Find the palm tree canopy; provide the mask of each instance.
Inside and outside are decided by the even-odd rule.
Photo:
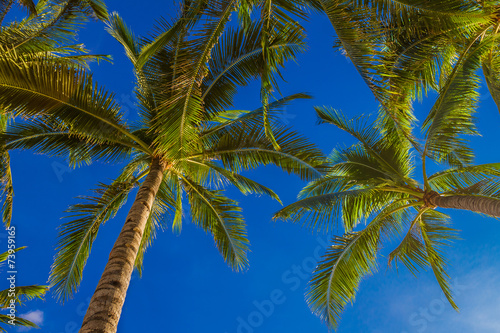
[[[377,254],[385,244],[390,244],[399,238],[399,245],[389,254],[389,264],[402,264],[415,274],[422,268],[430,267],[445,295],[453,307],[457,308],[453,300],[448,276],[445,270],[446,262],[444,249],[457,237],[457,231],[450,226],[448,215],[436,209],[439,204],[438,198],[457,198],[470,201],[476,200],[500,206],[500,163],[472,165],[473,154],[466,144],[463,135],[457,135],[445,120],[432,123],[432,131],[426,131],[424,147],[431,147],[438,153],[432,154],[433,160],[443,166],[442,170],[419,180],[415,177],[416,160],[430,155],[426,151],[414,146],[406,138],[388,130],[387,119],[379,120],[371,125],[364,117],[349,119],[337,110],[317,107],[316,111],[321,121],[334,125],[352,135],[358,142],[347,148],[335,149],[329,157],[331,165],[326,175],[309,183],[299,195],[299,200],[285,207],[274,215],[274,219],[287,219],[296,222],[302,219],[305,225],[316,230],[328,231],[338,229],[340,223],[345,232],[344,236],[334,237],[332,245],[325,254],[313,274],[306,297],[310,307],[330,328],[336,328],[345,305],[353,301],[362,278],[377,272],[378,262]],[[498,214],[485,210],[476,210],[476,212],[498,216]],[[453,145],[466,150],[456,153],[451,149]],[[447,143],[435,140],[435,136],[449,139]],[[465,206],[443,206],[447,207],[474,210]],[[466,160],[459,158],[466,156]]]

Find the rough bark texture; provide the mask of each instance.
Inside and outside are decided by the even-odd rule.
[[[165,169],[165,164],[154,158],[149,173],[139,189],[134,202],[128,214],[124,225],[112,249],[104,271],[92,297],[79,333],[116,333],[118,323],[131,277],[144,230],[153,202],[163,178],[163,173]]]
[[[482,213],[486,214],[491,216],[500,217],[500,200],[489,198],[484,197],[466,196],[436,196],[431,199],[432,203],[437,206],[443,208],[450,208],[466,210]]]

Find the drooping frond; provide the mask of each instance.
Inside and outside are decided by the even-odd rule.
[[[218,249],[222,255],[227,264],[237,271],[246,269],[248,265],[247,253],[249,244],[247,237],[246,227],[240,208],[236,202],[224,196],[221,191],[213,191],[195,183],[186,177],[180,176],[182,182],[187,194],[190,205],[190,211],[193,222],[207,232],[211,233]]]
[[[436,173],[428,177],[429,183],[434,190],[440,192],[440,193],[454,191],[462,191],[466,189],[470,190],[474,189],[479,190],[488,184],[495,183],[500,176],[500,163],[491,163],[487,164],[475,165],[470,166],[447,169]],[[484,186],[478,187],[481,183]]]
[[[84,202],[71,206],[67,211],[72,220],[61,225],[59,233],[59,240],[57,246],[57,253],[54,259],[49,279],[51,285],[54,289],[55,294],[59,300],[64,301],[71,297],[73,293],[77,290],[81,280],[84,267],[91,250],[94,241],[101,225],[114,217],[121,206],[126,202],[129,192],[136,184],[137,178],[132,174],[126,172],[123,177],[119,177],[119,179],[110,185],[100,184],[96,191],[94,196],[79,197]]]
[[[18,306],[23,305],[25,301],[28,301],[37,298],[42,299],[48,289],[48,286],[34,285],[28,286],[17,286],[13,289],[8,289],[0,291],[0,309],[7,309],[12,302]],[[0,323],[13,326],[21,326],[38,328],[38,326],[27,320],[18,316],[11,318],[11,316],[0,314]],[[0,264],[9,259],[9,256],[13,254],[8,252],[11,250],[0,254]],[[25,247],[20,247],[13,249],[14,253],[27,248]],[[7,332],[4,328],[0,327],[0,332]]]
[[[332,230],[338,229],[338,223],[341,222],[348,233],[361,222],[366,220],[370,216],[380,211],[388,204],[403,197],[401,193],[388,191],[390,190],[371,188],[351,188],[351,189],[335,192],[316,195],[304,198],[281,209],[272,218],[286,220],[293,222],[303,221],[304,225],[315,230],[328,232]]]
[[[0,31],[0,45],[6,50],[11,51],[15,50],[18,54],[23,52],[50,51],[55,47],[72,44],[76,38],[76,32],[78,27],[82,25],[89,16],[96,16],[103,20],[107,15],[105,4],[100,0],[52,0],[50,1],[40,1],[37,7],[37,11],[38,15],[29,17],[18,23],[14,22]],[[95,13],[93,8],[98,9]]]
[[[312,311],[333,330],[337,327],[342,312],[346,304],[353,301],[362,278],[373,273],[377,270],[376,256],[384,235],[394,236],[400,232],[405,212],[411,205],[396,202],[388,206],[362,230],[358,232],[348,233],[341,237],[336,237],[332,246],[328,248],[322,260],[314,271],[306,295],[306,299]]]
[[[106,5],[104,1],[102,0],[79,0],[87,4],[90,10],[91,9],[92,10],[92,14],[97,18],[101,20],[105,20],[108,19],[108,13]]]
[[[459,310],[453,299],[449,276],[445,270],[446,262],[443,251],[443,247],[450,245],[450,241],[457,239],[456,230],[451,228],[445,223],[443,223],[443,216],[435,214],[433,216],[429,216],[420,220],[420,228],[423,241],[425,248],[428,261],[441,288],[447,299],[454,309]]]
[[[484,56],[482,63],[483,74],[489,90],[490,94],[497,106],[500,112],[500,57],[498,56],[499,52],[498,46],[495,43],[492,47],[490,52]]]
[[[8,260],[9,256],[9,255],[13,254],[8,252],[0,253],[0,268],[4,263],[4,262]],[[27,248],[24,246],[22,247],[18,247],[14,249],[14,253],[24,249]]]
[[[25,302],[37,298],[42,299],[48,289],[47,286],[35,285],[29,286],[16,286],[13,293],[12,290],[8,289],[0,291],[0,308],[3,309],[7,308],[10,303],[14,298],[16,305],[21,305]],[[12,292],[15,296],[15,298],[10,297],[10,293],[12,296]]]
[[[9,228],[12,218],[12,212],[14,191],[13,184],[11,168],[10,163],[10,155],[4,143],[0,143],[0,181],[1,191],[2,209],[2,220],[6,228]],[[0,125],[1,133],[4,133],[9,124],[10,120],[10,114],[5,114],[0,117]]]
[[[2,314],[0,314],[0,323],[7,325],[11,325],[11,323],[15,324],[12,326],[16,326],[19,327],[19,326],[31,328],[39,328],[37,325],[32,322],[20,317],[16,317],[13,321],[9,316]],[[0,327],[0,332],[8,332],[4,328]]]
[[[323,257],[323,261],[318,265],[313,273],[310,289],[306,295],[307,301],[313,312],[324,322],[331,328],[336,328],[345,304],[353,299],[363,275],[364,276],[370,274],[376,270],[376,261],[377,237],[366,243],[364,247],[358,247],[354,246],[361,236],[358,232],[333,239],[333,244],[327,251]]]
[[[479,79],[475,73],[479,67],[482,54],[487,48],[488,42],[484,41],[476,47],[475,42],[479,39],[483,31],[480,31],[472,41],[465,45],[453,69],[449,74],[440,90],[440,95],[423,124],[426,134],[426,141],[423,154],[439,162],[444,161],[452,166],[463,166],[471,163],[474,156],[467,142],[462,136],[469,134],[477,134],[473,118],[476,108],[478,83]]]
[[[126,54],[132,63],[136,62],[139,51],[139,42],[130,29],[125,23],[118,13],[114,12],[110,16],[109,20],[106,23],[107,26],[106,31],[116,39],[124,48]]]
[[[385,93],[383,81],[375,75],[382,65],[377,58],[380,56],[380,44],[378,40],[381,38],[383,30],[377,22],[375,12],[368,6],[358,7],[354,8],[356,2],[352,1],[326,0],[318,0],[318,2],[329,19],[335,31],[337,38],[337,44],[351,61],[365,82],[380,101]]]
[[[258,125],[263,126],[263,108],[261,107],[252,111],[242,110],[227,110],[216,114],[215,117],[210,118],[205,129],[202,130],[200,137],[210,139],[210,135],[216,140],[229,131],[234,130],[234,128],[250,127]],[[296,93],[274,101],[268,105],[268,118],[274,123],[275,121],[279,121],[279,117],[286,111],[286,107],[293,101],[300,99],[312,99],[310,95],[303,93]]]
[[[37,10],[35,2],[32,0],[17,0],[18,3],[26,9],[27,9],[29,14],[31,15],[35,15],[37,14]],[[4,2],[3,0],[2,2]]]

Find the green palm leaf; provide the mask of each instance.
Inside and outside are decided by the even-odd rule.
[[[14,288],[15,301],[18,305],[22,305],[26,301],[28,301],[37,298],[42,299],[48,289],[47,286],[33,285],[29,286],[18,286]],[[9,289],[0,291],[0,308],[4,309],[7,308],[12,299],[8,294],[13,292]]]
[[[348,233],[341,237],[336,237],[333,241],[333,245],[328,248],[322,260],[314,271],[306,296],[307,301],[312,311],[332,329],[336,328],[345,305],[353,301],[362,278],[373,273],[377,270],[376,254],[379,248],[383,235],[393,236],[401,230],[402,221],[407,219],[406,209],[416,204],[404,204],[400,202],[396,202],[388,206],[362,230],[358,232]]]
[[[132,175],[128,175],[127,180],[116,181],[110,185],[100,184],[98,189],[94,190],[95,196],[80,197],[84,202],[70,207],[67,211],[72,221],[64,223],[61,227],[59,234],[59,241],[57,247],[57,253],[51,271],[49,279],[51,286],[55,288],[55,293],[59,300],[64,301],[71,297],[78,287],[82,278],[82,273],[96,236],[101,225],[115,216],[118,210],[126,201],[130,190],[135,186],[136,178]]]
[[[231,171],[218,166],[212,163],[206,162],[201,162],[188,160],[189,164],[194,164],[203,168],[207,170],[213,171],[217,173],[224,178],[224,181],[234,186],[242,193],[246,195],[251,194],[256,194],[267,195],[281,203],[281,201],[276,193],[270,189],[248,178]]]
[[[93,84],[91,76],[83,70],[62,66],[50,61],[42,59],[27,66],[19,66],[8,57],[0,57],[0,66],[2,70],[0,74],[0,104],[17,106],[11,110],[14,114],[29,117],[45,115],[59,119],[69,126],[76,129],[82,133],[98,138],[110,133],[114,135],[120,134],[141,146],[145,151],[149,151],[149,147],[135,136],[129,132],[123,124],[118,107],[113,100],[113,96]]]
[[[207,110],[220,112],[232,104],[237,87],[247,85],[250,80],[260,75],[265,64],[263,58],[264,50],[261,45],[260,40],[262,32],[262,22],[255,22],[244,29],[240,28],[236,29],[230,28],[223,36],[223,40],[213,50],[208,66],[210,70],[202,86],[202,99],[205,103]],[[281,31],[281,33],[274,35],[270,40],[267,46],[267,52],[274,57],[275,67],[273,71],[280,75],[279,69],[286,61],[295,59],[296,54],[304,50],[304,41],[300,31]],[[270,108],[272,103],[268,103],[267,108]]]
[[[245,223],[241,214],[241,209],[236,202],[226,197],[219,191],[212,191],[197,184],[185,177],[181,177],[184,186],[189,200],[191,213],[193,222],[199,226],[204,230],[211,233],[218,249],[227,263],[236,271],[242,270],[247,268],[248,264],[247,254],[249,242],[247,236]]]
[[[181,156],[195,148],[186,145],[195,140],[197,133],[196,127],[202,121],[204,111],[201,105],[201,92],[198,85],[205,75],[209,58],[212,50],[223,33],[231,14],[235,9],[235,1],[219,3],[213,3],[213,7],[206,10],[210,13],[200,31],[200,37],[182,44],[186,45],[179,50],[177,67],[182,70],[176,79],[174,96],[164,102],[158,116],[163,120],[160,126],[155,124],[153,130],[158,134],[155,142],[160,151],[179,151]]]
[[[459,309],[453,300],[450,283],[450,276],[445,272],[446,261],[443,256],[443,246],[449,246],[451,240],[457,239],[456,230],[449,227],[443,222],[442,217],[436,218],[436,214],[433,219],[421,219],[420,224],[420,228],[427,255],[427,259],[441,288],[452,307],[457,310]]]
[[[266,136],[261,126],[240,126],[242,127],[232,129],[219,138],[214,144],[201,154],[196,154],[189,157],[190,159],[199,157],[210,158],[215,158],[221,161],[224,167],[236,172],[243,170],[247,170],[262,165],[274,164],[289,173],[293,173],[298,175],[303,179],[313,179],[321,175],[326,168],[325,160],[321,152],[304,138],[282,126],[276,127],[273,132],[278,143],[282,148],[280,151],[276,151]]]
[[[475,73],[480,64],[481,52],[486,47],[486,43],[473,48],[473,41],[465,48],[441,90],[440,95],[424,123],[423,126],[426,131],[426,143],[424,149],[424,154],[438,161],[445,161],[452,166],[468,165],[472,160],[473,155],[465,140],[460,137],[462,134],[477,134],[474,124],[473,114],[475,113],[477,97],[478,79]],[[479,38],[480,34],[475,37]]]
[[[30,149],[38,153],[47,155],[52,157],[57,156],[64,157],[68,156],[70,166],[77,166],[83,163],[89,164],[94,161],[102,160],[105,161],[122,160],[130,155],[137,146],[127,141],[127,139],[119,136],[115,139],[110,135],[107,137],[95,137],[88,135],[66,128],[62,124],[58,126],[49,120],[45,121],[39,119],[34,121],[14,124],[0,137],[0,141],[5,144],[6,149],[10,150],[19,149]]]

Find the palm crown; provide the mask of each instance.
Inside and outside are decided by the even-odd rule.
[[[468,153],[469,163],[458,163],[453,159],[448,167],[425,178],[424,185],[414,178],[415,159],[425,156],[420,148],[416,149],[409,140],[392,131],[387,119],[368,125],[363,118],[348,119],[339,112],[328,108],[315,108],[321,121],[332,124],[352,135],[359,142],[347,148],[334,150],[330,157],[331,167],[327,175],[308,184],[299,195],[301,199],[276,213],[275,218],[297,221],[304,217],[304,223],[311,228],[328,231],[336,228],[339,220],[345,231],[344,236],[333,238],[333,245],[328,250],[314,272],[306,298],[312,310],[331,328],[336,328],[345,304],[353,300],[362,278],[377,271],[377,254],[385,244],[400,238],[400,244],[389,254],[389,263],[403,263],[414,275],[421,268],[429,266],[450,303],[456,308],[445,269],[445,262],[443,248],[456,238],[456,232],[449,224],[449,216],[435,208],[447,208],[464,209],[493,216],[500,217],[500,189],[498,185],[500,174],[500,163],[477,165],[470,163],[473,153]],[[448,124],[436,123],[435,132],[427,132],[425,147],[440,150],[431,137],[437,133],[453,142],[458,140],[448,129]],[[359,226],[366,221],[366,227]]]

